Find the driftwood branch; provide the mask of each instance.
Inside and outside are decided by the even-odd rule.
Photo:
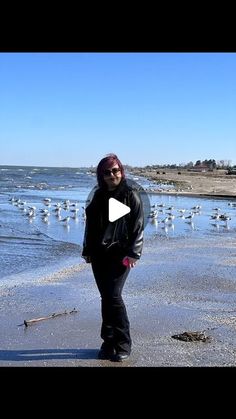
[[[51,315],[28,320],[24,320],[24,325],[27,327],[31,324],[41,321],[46,320],[60,316],[64,315],[69,314],[77,313],[79,311],[74,308],[74,309],[70,311],[66,311],[59,313],[52,313]]]

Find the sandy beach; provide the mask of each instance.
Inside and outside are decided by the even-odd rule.
[[[152,180],[169,184],[170,186],[164,193],[183,195],[215,196],[226,197],[236,197],[236,175],[227,175],[226,171],[202,172],[204,173],[190,172],[185,169],[181,170],[170,169],[145,171],[140,169],[132,171],[135,176],[142,175]],[[171,182],[175,187],[171,186]]]
[[[52,274],[45,274],[44,279],[41,283],[7,288],[1,296],[1,304],[0,337],[1,341],[0,360],[0,367],[34,366],[39,367],[104,367],[108,368],[141,367],[226,367],[236,366],[236,337],[235,333],[236,321],[236,244],[232,237],[225,234],[218,241],[210,236],[205,240],[201,238],[181,237],[170,239],[166,237],[159,237],[145,241],[143,255],[136,267],[132,269],[123,292],[130,320],[133,343],[132,354],[129,360],[123,363],[97,360],[97,354],[101,344],[100,333],[100,299],[93,277],[90,265],[84,263],[78,255],[78,262],[68,268],[60,269]],[[198,175],[181,175],[173,174],[157,175],[173,181],[180,176],[185,185],[180,193],[185,194],[220,195],[235,198],[235,179],[226,176],[216,177]],[[173,339],[172,335],[195,331],[204,332],[208,341],[187,342]],[[56,313],[68,312],[77,309],[77,313],[67,314],[41,321],[25,327],[24,320],[46,316]]]
[[[235,297],[236,259],[235,244],[226,238],[213,246],[213,241],[199,242],[188,240],[173,241],[163,240],[156,249],[151,243],[146,243],[142,260],[131,272],[124,291],[124,295],[130,319],[133,342],[133,350],[130,359],[123,364],[98,360],[97,355],[101,342],[99,335],[100,325],[100,302],[89,265],[75,265],[68,271],[59,271],[54,275],[52,283],[50,277],[45,277],[45,282],[38,286],[15,287],[7,292],[1,298],[1,339],[0,366],[93,367],[147,367],[236,366],[236,341],[235,332],[236,320]],[[186,331],[204,331],[209,338],[208,342],[186,342],[173,339],[173,334],[179,334]],[[39,322],[27,327],[23,324],[24,320],[75,309],[79,312]]]

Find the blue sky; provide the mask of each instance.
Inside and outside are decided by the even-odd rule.
[[[140,166],[156,164],[188,163],[206,159],[229,160],[236,165],[236,53],[0,53],[0,140],[1,144],[0,165],[23,165],[75,167],[97,165],[98,161],[108,153],[115,152],[123,163]]]

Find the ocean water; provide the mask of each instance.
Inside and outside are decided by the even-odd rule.
[[[93,171],[86,168],[62,168],[7,166],[0,166],[0,244],[1,248],[0,257],[0,285],[8,286],[25,282],[33,282],[47,272],[63,267],[68,267],[76,263],[84,263],[80,257],[85,225],[84,210],[89,194],[96,184],[96,177]],[[166,189],[169,185],[156,185],[144,178],[135,177],[133,181],[147,191],[148,202],[152,209],[157,209],[157,218],[147,218],[144,235],[146,240],[154,246],[159,246],[162,240],[176,240],[187,237],[207,239],[208,236],[220,241],[224,236],[235,238],[236,226],[236,211],[235,200],[183,197],[164,194],[155,194],[151,192],[154,188]],[[230,220],[212,219],[216,214],[226,214]],[[127,174],[127,178],[133,179],[132,175]],[[60,213],[55,209],[61,207]]]
[[[0,284],[17,284],[21,282],[34,281],[35,277],[40,276],[43,272],[70,265],[75,262],[82,263],[80,256],[83,239],[85,223],[84,211],[89,194],[96,184],[96,177],[94,171],[86,168],[62,168],[40,167],[0,166],[0,244],[1,248],[0,257]],[[154,184],[145,179],[138,179],[143,188],[151,188]],[[55,210],[58,206],[62,207],[59,213]]]

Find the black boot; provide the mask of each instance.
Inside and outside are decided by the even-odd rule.
[[[105,360],[109,360],[114,357],[115,353],[115,350],[112,344],[111,343],[103,342],[100,349],[98,353],[98,359]]]
[[[125,361],[129,359],[130,353],[122,353],[118,352],[116,353],[115,354],[111,359],[113,362],[121,362]]]

